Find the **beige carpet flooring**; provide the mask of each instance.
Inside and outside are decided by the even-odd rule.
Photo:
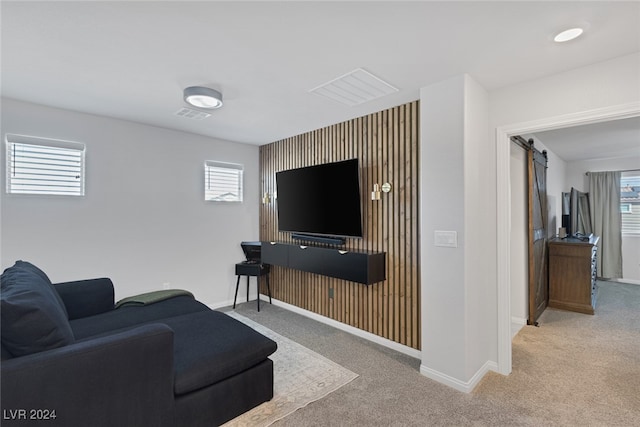
[[[301,408],[328,395],[356,378],[356,374],[299,344],[278,334],[258,323],[238,314],[230,310],[229,315],[248,325],[277,343],[278,349],[269,357],[273,362],[274,386],[274,395],[271,400],[262,404],[226,423],[223,427],[265,427]]]
[[[525,326],[513,340],[513,372],[510,376],[488,373],[471,394],[463,394],[418,374],[420,361],[275,306],[263,304],[261,313],[256,312],[255,301],[237,306],[238,312],[359,374],[358,378],[322,399],[312,403],[277,422],[273,426],[343,426],[347,425],[394,426],[640,426],[640,286],[602,281],[595,316],[549,309],[541,317],[539,327]]]

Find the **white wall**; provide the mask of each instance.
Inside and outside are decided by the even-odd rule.
[[[29,260],[42,268],[54,282],[104,276],[113,279],[117,299],[142,292],[160,289],[167,282],[171,287],[191,290],[200,301],[213,305],[220,305],[232,300],[235,287],[234,264],[243,259],[239,241],[258,239],[258,150],[257,146],[233,143],[186,133],[6,99],[2,99],[2,136],[12,133],[82,142],[86,144],[86,195],[82,197],[9,195],[1,191],[1,264],[4,269],[18,259]],[[205,160],[217,160],[244,164],[245,201],[241,204],[223,204],[203,201],[204,184],[203,165]],[[2,150],[2,185],[5,189],[5,146]]]
[[[623,276],[621,281],[640,285],[640,235],[623,235],[622,240],[623,268]]]
[[[434,376],[439,374],[457,379],[461,382],[466,382],[466,334],[465,285],[465,261],[464,250],[466,239],[464,224],[464,78],[460,76],[422,89],[420,96],[420,157],[421,187],[420,210],[421,261],[422,373],[426,370]],[[435,247],[433,243],[435,230],[457,231],[457,248]]]
[[[465,222],[466,244],[464,249],[465,265],[466,336],[467,344],[466,378],[468,382],[478,381],[489,368],[495,368],[495,364],[490,362],[492,351],[496,345],[495,336],[486,328],[485,324],[496,324],[496,304],[495,295],[492,291],[495,285],[495,264],[492,257],[492,250],[495,250],[495,236],[496,232],[495,215],[487,206],[495,206],[495,192],[489,190],[493,184],[493,174],[488,174],[487,152],[488,145],[493,146],[489,137],[488,94],[485,89],[468,75],[464,75],[464,182]]]
[[[543,78],[495,90],[490,93],[490,106],[491,128],[501,127],[609,107],[638,101],[640,97],[640,52]]]
[[[510,272],[511,292],[510,296],[511,310],[512,335],[516,334],[521,327],[525,325],[528,318],[528,186],[527,151],[515,143],[511,143],[510,148],[511,165],[510,172],[511,204],[510,231],[511,257]]]
[[[489,359],[495,343],[491,329],[485,326],[495,323],[495,295],[491,293],[495,280],[495,267],[491,259],[495,241],[495,218],[487,207],[495,203],[494,195],[488,186],[486,145],[490,140],[488,133],[488,102],[485,90],[466,74],[421,89],[421,214],[421,276],[422,356],[421,373],[463,391],[470,391],[488,368]],[[457,247],[440,247],[434,245],[434,234],[436,230],[457,232]]]

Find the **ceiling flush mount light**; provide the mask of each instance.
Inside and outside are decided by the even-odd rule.
[[[582,34],[584,30],[582,28],[576,27],[577,28],[572,28],[561,32],[555,36],[553,40],[558,43],[560,43],[572,40],[578,37]]]
[[[195,107],[205,109],[215,109],[219,108],[223,105],[222,98],[222,94],[216,90],[209,88],[197,86],[184,88],[184,101]]]

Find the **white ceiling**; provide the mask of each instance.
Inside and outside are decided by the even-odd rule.
[[[559,129],[535,133],[535,137],[554,153],[567,162],[597,159],[630,157],[632,156],[640,158],[640,117],[634,117],[605,122]]]
[[[640,2],[434,2],[242,2],[131,1],[127,2],[59,2],[1,1],[2,96],[58,107],[118,118],[245,143],[263,144],[418,99],[421,87],[467,72],[487,89],[491,90],[640,51]],[[401,90],[395,93],[351,108],[308,91],[357,68],[363,68]],[[192,85],[207,85],[223,92],[225,105],[206,119],[199,121],[173,115],[183,106],[182,89]],[[588,28],[580,39],[563,44],[550,41],[557,31],[578,25]]]

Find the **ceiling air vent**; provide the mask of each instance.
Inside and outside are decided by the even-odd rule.
[[[355,106],[399,91],[395,87],[368,72],[359,68],[344,75],[326,83],[309,90],[309,92],[337,101],[350,106]]]
[[[211,114],[204,112],[184,107],[178,110],[175,114],[175,115],[195,120],[202,120],[211,116]]]

